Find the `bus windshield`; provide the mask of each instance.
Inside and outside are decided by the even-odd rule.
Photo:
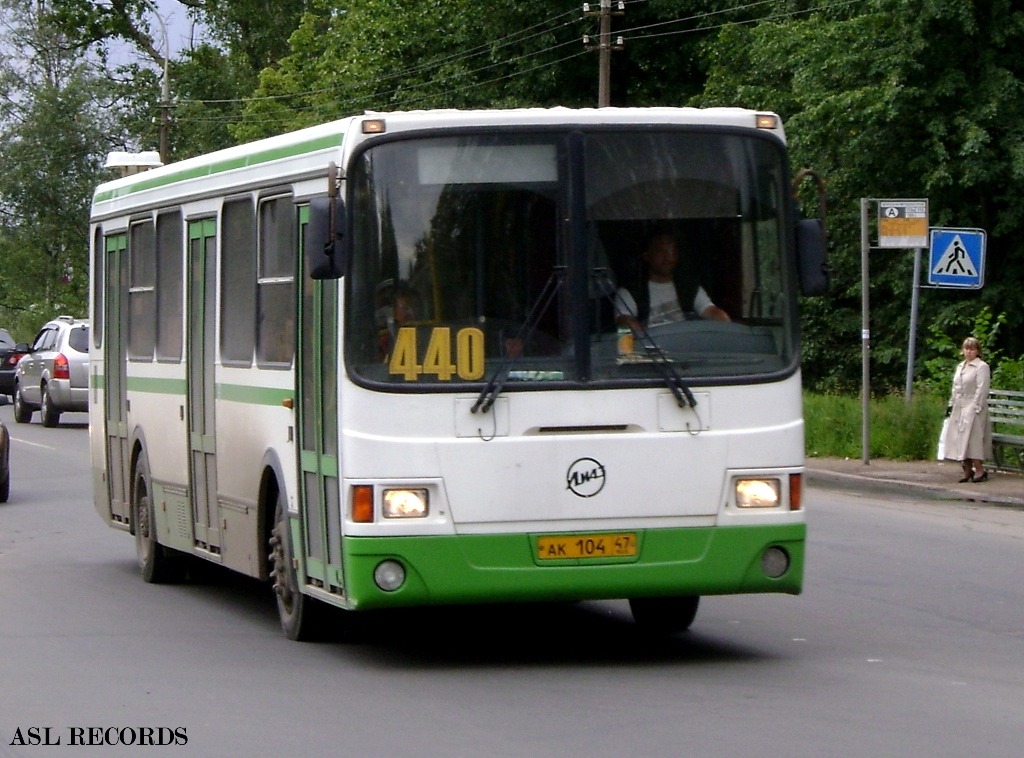
[[[759,133],[691,128],[619,130],[463,133],[395,140],[370,146],[357,156],[347,178],[352,225],[351,258],[346,284],[346,362],[354,381],[394,389],[478,384],[503,371],[505,389],[587,383],[601,386],[642,385],[663,381],[667,370],[682,379],[711,383],[762,381],[795,370],[795,317],[787,176],[784,148],[776,138]]]

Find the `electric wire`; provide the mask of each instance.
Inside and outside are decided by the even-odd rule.
[[[823,3],[810,7],[708,26],[653,32],[648,31],[688,22],[697,22],[726,14],[749,10],[778,1],[758,0],[744,5],[660,21],[619,30],[615,36],[622,36],[624,41],[636,41],[715,31],[729,25],[747,25],[819,12],[863,2],[863,0],[841,0]],[[501,49],[561,30],[576,23],[578,19],[562,20],[576,12],[570,11],[556,15],[501,38],[494,44],[483,44],[373,79],[375,85],[433,70],[447,64],[466,62],[487,52]],[[174,105],[223,106],[247,106],[268,101],[294,100],[330,94],[341,95],[335,85],[301,92],[222,99],[182,99]],[[434,79],[341,98],[331,107],[342,112],[356,112],[373,107],[374,101],[386,100],[401,91],[415,90],[438,85]],[[582,51],[488,79],[453,85],[449,92],[460,93],[527,75],[574,59],[590,51]],[[570,45],[579,44],[579,37],[568,40],[501,61],[497,61],[459,73],[459,77],[469,79],[491,70],[548,54]],[[243,119],[245,123],[256,126],[269,124],[294,122],[295,111],[313,113],[318,110],[313,106],[295,104],[287,117],[251,117]],[[223,116],[188,116],[189,123],[226,124],[239,122],[238,113],[234,111]],[[430,96],[413,98],[402,104],[404,108],[428,102]],[[627,0],[627,5],[642,3],[650,0]],[[352,85],[356,89],[366,84],[365,80]],[[556,27],[547,26],[561,20]]]

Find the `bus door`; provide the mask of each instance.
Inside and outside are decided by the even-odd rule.
[[[215,423],[215,331],[217,254],[215,221],[211,219],[189,222],[189,255],[187,392],[189,435],[189,487],[193,510],[194,532],[197,547],[219,554],[220,538],[218,523]]]
[[[305,537],[305,570],[310,583],[339,593],[344,587],[342,574],[337,401],[338,327],[337,280],[314,281],[305,269],[304,257],[300,255],[302,297],[300,305],[297,384],[299,428],[301,510]],[[300,240],[309,218],[308,205],[299,208]]]
[[[130,523],[130,468],[127,420],[127,366],[125,338],[128,332],[128,270],[127,235],[122,233],[106,237],[105,243],[106,254],[104,320],[106,330],[103,336],[103,354],[105,377],[105,391],[104,395],[107,486],[112,518],[120,523]]]

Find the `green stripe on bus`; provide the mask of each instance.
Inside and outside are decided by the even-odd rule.
[[[280,406],[285,400],[294,400],[294,390],[233,384],[217,384],[217,398],[221,400],[257,405]],[[187,395],[187,383],[185,379],[176,379],[129,376],[127,380],[127,389],[134,392],[183,396]],[[90,387],[96,389],[106,389],[106,377],[102,373],[90,376]]]
[[[248,404],[280,406],[286,401],[294,399],[294,390],[233,384],[217,384],[217,399]]]
[[[128,391],[182,396],[186,395],[186,383],[185,379],[128,376],[126,386]]]
[[[338,462],[336,456],[319,455],[314,451],[300,450],[300,466],[303,471],[320,473],[325,476],[338,477],[339,473]]]
[[[146,190],[260,164],[307,153],[341,146],[343,133],[339,132],[318,138],[244,155],[155,177],[146,177],[130,185],[116,189],[95,193],[93,200],[94,204],[111,200]]]

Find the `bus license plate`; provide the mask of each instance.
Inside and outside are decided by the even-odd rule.
[[[537,543],[537,556],[539,560],[581,559],[598,558],[632,557],[637,554],[637,541],[635,533],[616,533],[618,534],[576,535],[571,534],[539,537]]]

